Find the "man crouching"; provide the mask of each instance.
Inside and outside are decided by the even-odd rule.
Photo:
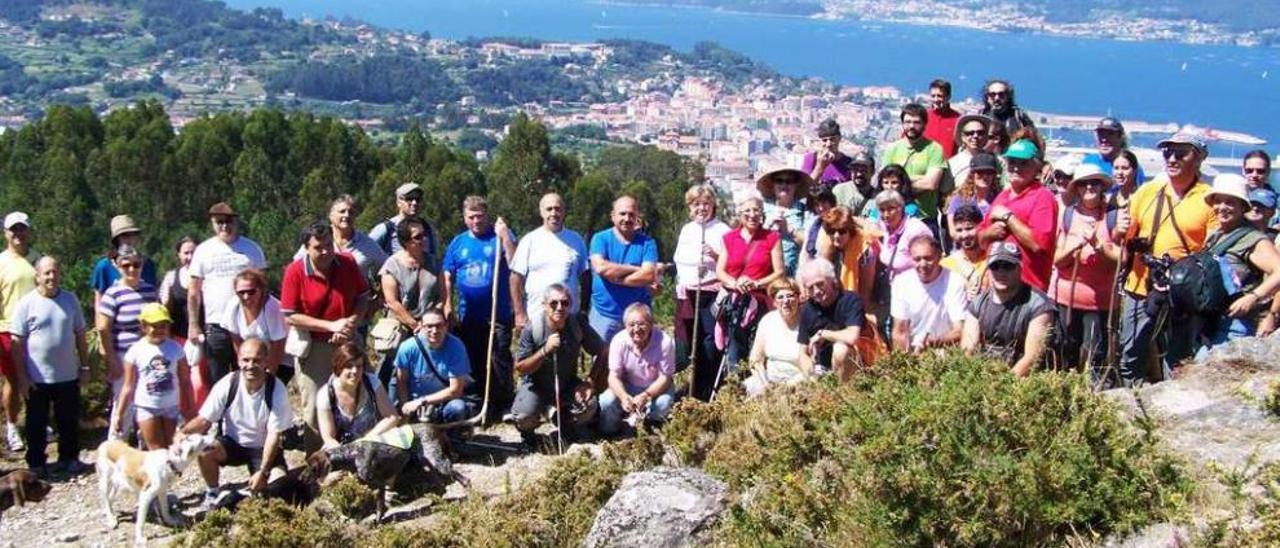
[[[248,486],[251,491],[261,491],[267,487],[271,467],[285,465],[280,434],[291,427],[293,419],[285,386],[267,373],[264,367],[268,353],[267,343],[257,338],[247,338],[240,346],[237,371],[225,376],[213,386],[197,417],[187,423],[182,430],[183,435],[207,433],[215,422],[220,424],[220,434],[214,447],[199,458],[199,466],[207,488],[202,508],[208,511],[216,507],[220,493],[220,467],[225,466],[247,465],[251,475]]]

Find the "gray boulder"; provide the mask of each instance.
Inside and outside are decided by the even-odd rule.
[[[1243,339],[1214,349],[1204,361],[1184,366],[1177,379],[1132,390],[1118,389],[1107,392],[1108,396],[1121,404],[1130,416],[1141,417],[1144,413],[1155,419],[1157,434],[1174,450],[1200,465],[1215,463],[1228,469],[1240,469],[1250,462],[1263,463],[1280,459],[1280,422],[1268,416],[1262,404],[1272,382],[1280,381],[1280,338],[1272,337],[1264,339]]]
[[[618,489],[597,515],[585,542],[587,548],[608,547],[642,547],[646,548],[691,546],[697,544],[701,534],[709,530],[724,510],[727,489],[724,483],[696,469],[661,467],[627,475]]]

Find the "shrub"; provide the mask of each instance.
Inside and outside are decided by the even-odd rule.
[[[351,475],[346,475],[338,481],[324,489],[322,493],[322,498],[331,504],[336,511],[349,518],[358,520],[375,512],[377,508],[377,500],[378,492],[360,483],[357,478]]]
[[[353,545],[356,535],[344,529],[340,523],[323,518],[313,509],[300,509],[278,500],[250,499],[239,504],[235,513],[231,514],[226,510],[217,510],[193,527],[191,532],[172,543],[177,546],[198,547],[254,548],[290,548],[300,546],[343,548]]]
[[[1121,419],[1111,404],[1094,395],[1080,375],[1040,373],[1022,381],[1011,376],[1006,367],[956,355],[940,357],[890,356],[873,371],[842,387],[827,381],[783,390],[733,408],[695,406],[696,422],[721,426],[705,457],[707,471],[725,479],[741,496],[717,533],[726,544],[833,545],[860,544],[986,546],[1059,544],[1072,534],[1122,532],[1169,517],[1180,508],[1191,488],[1174,459],[1158,451]]]

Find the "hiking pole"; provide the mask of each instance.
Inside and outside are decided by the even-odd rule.
[[[689,395],[696,395],[696,384],[698,369],[696,358],[698,347],[701,343],[701,335],[699,329],[699,321],[701,313],[700,305],[704,272],[704,266],[703,257],[705,245],[705,225],[700,223],[700,244],[698,252],[697,281],[696,280],[694,305],[693,309],[694,315],[690,337],[690,343],[689,364],[691,368]]]
[[[484,394],[480,411],[475,415],[467,419],[450,423],[438,424],[437,428],[449,428],[463,426],[486,425],[491,397],[491,392],[493,361],[493,352],[496,335],[496,320],[498,284],[500,262],[503,255],[503,248],[501,238],[495,234],[495,249],[493,266],[490,315],[486,357]]]
[[[552,356],[554,384],[554,392],[556,411],[556,422],[557,446],[559,454],[563,456],[563,424],[562,417],[564,409],[561,404],[561,381],[558,366],[558,352],[554,352]]]
[[[1074,300],[1077,284],[1077,277],[1080,260],[1080,251],[1078,248],[1073,254],[1073,263],[1070,278],[1070,283],[1068,301],[1064,331],[1069,334],[1072,325],[1073,314],[1075,305]],[[1065,347],[1067,337],[1063,336],[1059,342],[1061,352],[1064,358],[1067,351]],[[1077,356],[1077,366],[1080,363],[1079,356]],[[1079,355],[1080,350],[1076,351]]]

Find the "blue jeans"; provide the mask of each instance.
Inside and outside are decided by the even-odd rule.
[[[1254,336],[1256,332],[1256,325],[1247,319],[1224,317],[1218,320],[1218,325],[1210,332],[1206,333],[1208,340],[1206,345],[1200,348],[1196,355],[1197,361],[1207,358],[1209,351],[1218,346],[1225,344],[1230,341]]]
[[[606,434],[613,434],[620,430],[623,422],[624,414],[621,402],[612,390],[607,390],[599,396],[600,418],[600,430]],[[650,405],[646,420],[653,422],[664,421],[668,416],[674,403],[674,392],[672,388],[668,388],[667,392],[653,399]],[[634,396],[644,391],[648,387],[638,387],[626,385],[627,394]]]
[[[590,326],[595,332],[604,342],[607,348],[613,337],[623,328],[623,323],[621,318],[610,318],[599,313],[596,308],[591,308],[588,313],[588,321]]]
[[[1125,386],[1139,386],[1148,381],[1147,367],[1153,352],[1160,357],[1161,374],[1157,380],[1170,379],[1179,362],[1195,355],[1199,337],[1203,324],[1203,319],[1196,315],[1175,315],[1166,304],[1155,318],[1147,312],[1146,300],[1124,291],[1122,298],[1120,341],[1121,353],[1119,364],[1120,382]]]

